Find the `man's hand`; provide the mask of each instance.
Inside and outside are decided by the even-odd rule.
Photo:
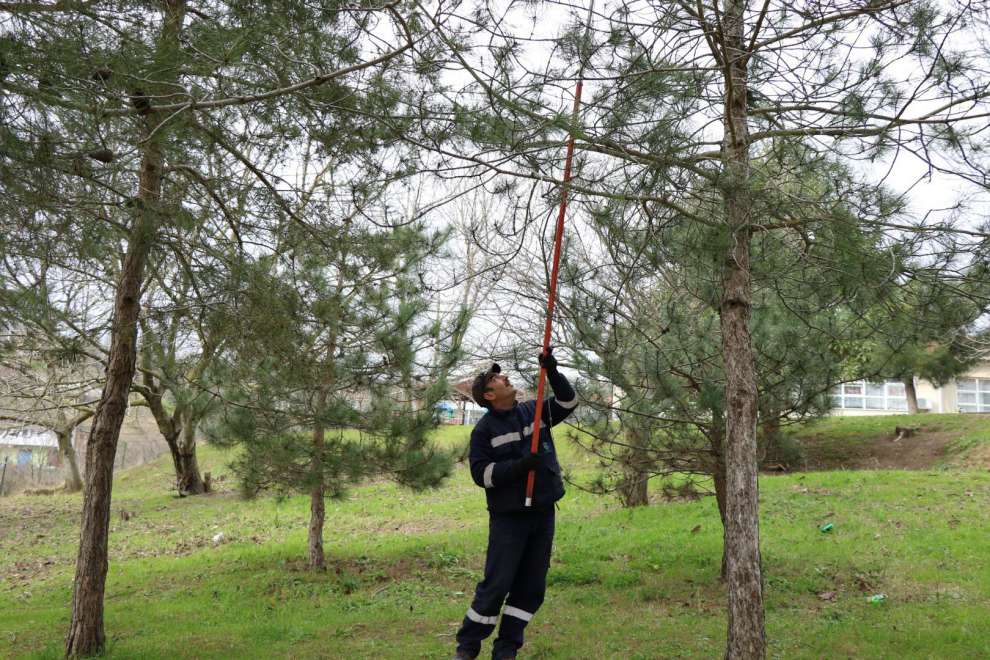
[[[542,462],[542,454],[537,454],[527,453],[521,458],[515,460],[508,472],[509,480],[516,481],[523,478],[530,472],[538,468]]]
[[[551,346],[547,348],[546,353],[540,353],[538,356],[538,361],[541,367],[550,372],[556,372],[558,365],[556,358],[552,354],[553,347]]]
[[[542,461],[542,458],[540,454],[536,454],[528,453],[520,461],[519,465],[522,473],[525,474],[539,467]]]

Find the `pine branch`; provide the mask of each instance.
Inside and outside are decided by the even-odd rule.
[[[6,12],[15,14],[20,13],[44,13],[75,12],[87,10],[98,4],[98,0],[87,0],[83,1],[65,0],[60,0],[54,3],[26,2],[0,2],[0,12]]]
[[[791,29],[749,47],[750,53],[763,49],[768,46],[808,31],[815,30],[828,25],[849,19],[878,14],[895,8],[913,3],[916,0],[892,0],[888,2],[870,2],[860,8],[831,14]]]
[[[382,7],[393,15],[402,28],[405,35],[406,43],[373,59],[312,77],[303,81],[264,92],[217,99],[191,99],[185,102],[159,105],[151,104],[143,111],[137,108],[102,111],[101,116],[128,116],[136,114],[161,113],[178,113],[189,110],[209,110],[226,107],[245,105],[297,93],[372,67],[387,63],[411,49],[416,43],[406,22],[395,10],[399,3],[394,2]]]

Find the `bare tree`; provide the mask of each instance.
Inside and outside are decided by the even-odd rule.
[[[69,493],[82,490],[84,483],[73,441],[76,429],[94,414],[96,401],[94,390],[98,389],[101,366],[77,355],[67,354],[57,349],[41,350],[36,343],[16,332],[7,335],[7,347],[2,356],[3,377],[0,381],[0,420],[48,429],[56,435],[59,454],[66,464],[64,489]],[[29,349],[26,343],[34,346]]]

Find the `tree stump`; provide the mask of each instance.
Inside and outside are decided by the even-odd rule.
[[[907,427],[895,426],[895,434],[894,443],[898,442],[903,439],[913,436],[919,429],[916,427]]]

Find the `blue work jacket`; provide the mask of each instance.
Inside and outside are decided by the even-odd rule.
[[[535,400],[516,403],[512,409],[505,411],[488,410],[472,430],[469,455],[470,469],[474,482],[485,489],[489,511],[493,513],[506,513],[526,510],[525,503],[526,475],[516,476],[515,465],[530,451],[536,406]],[[548,373],[548,379],[555,396],[544,401],[541,421],[540,440],[540,453],[545,456],[536,470],[532,509],[537,510],[549,508],[564,495],[564,488],[553,440],[547,424],[556,425],[570,415],[577,403],[576,394],[567,379],[560,372]]]

